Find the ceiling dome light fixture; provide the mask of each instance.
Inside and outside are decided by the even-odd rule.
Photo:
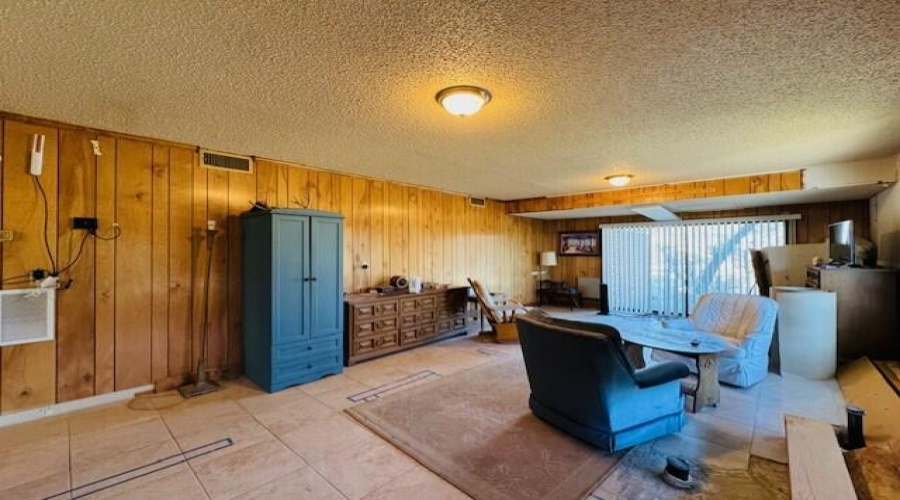
[[[486,89],[474,86],[454,86],[443,89],[436,94],[435,99],[447,112],[456,116],[470,116],[479,112],[492,98],[491,93]]]
[[[605,180],[615,187],[623,187],[629,184],[634,175],[627,174],[617,174],[606,177]]]

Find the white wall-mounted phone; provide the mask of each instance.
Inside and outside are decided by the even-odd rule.
[[[32,138],[30,156],[30,174],[36,176],[40,176],[42,172],[43,158],[45,140],[45,136],[41,134],[34,134]]]

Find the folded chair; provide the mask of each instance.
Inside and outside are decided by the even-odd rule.
[[[528,312],[523,304],[513,299],[503,298],[496,301],[497,297],[491,295],[487,289],[479,281],[467,278],[478,300],[483,313],[491,326],[495,341],[500,342],[518,341],[518,334],[515,322],[516,313],[524,313]]]

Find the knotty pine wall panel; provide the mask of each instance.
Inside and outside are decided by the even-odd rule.
[[[95,365],[94,361],[95,335],[94,304],[95,300],[95,276],[92,266],[76,266],[68,272],[69,289],[58,295],[57,309],[71,312],[60,316],[57,326],[57,356],[58,362],[57,393],[59,401],[68,401],[93,395]],[[76,216],[94,216],[96,208],[96,162],[89,141],[96,136],[80,130],[61,130],[59,158],[59,220],[68,220]],[[70,225],[58,224],[60,266],[64,267],[73,261],[81,248],[80,261],[93,262],[95,241],[91,238],[83,241],[84,232],[72,230]]]
[[[117,221],[123,234],[117,239],[88,239],[80,261],[61,278],[73,280],[70,288],[58,291],[57,340],[0,349],[0,414],[156,383],[168,386],[178,383],[195,368],[200,356],[202,278],[207,256],[204,230],[210,218],[218,223],[210,288],[210,366],[214,369],[239,369],[241,353],[241,266],[240,215],[257,199],[278,207],[306,207],[344,214],[345,291],[356,291],[385,282],[394,274],[419,275],[426,281],[461,284],[470,276],[524,301],[533,301],[537,253],[554,242],[544,222],[505,215],[502,202],[489,200],[486,208],[471,207],[464,196],[396,183],[299,167],[268,160],[258,160],[252,175],[200,168],[197,150],[188,146],[0,113],[1,161],[0,217],[4,228],[16,231],[15,241],[0,246],[1,278],[8,279],[35,268],[49,268],[42,237],[43,207],[28,171],[28,150],[32,133],[47,135],[43,182],[50,202],[49,238],[54,258],[66,265],[74,256],[83,233],[71,230],[71,217],[96,215],[102,236],[111,238]],[[99,140],[102,156],[94,156],[89,140]]]
[[[3,243],[2,276],[3,280],[13,280],[37,267],[50,268],[46,247],[48,246],[53,259],[57,260],[57,234],[56,217],[58,206],[58,129],[45,126],[15,122],[5,122],[3,129],[2,214],[3,228],[14,232],[14,242]],[[0,408],[13,410],[50,404],[56,401],[57,375],[56,341],[4,347],[0,353]],[[43,174],[39,180],[48,196],[46,210],[33,178],[29,173],[29,150],[33,134],[45,135]],[[47,229],[48,241],[46,245],[43,237],[44,214],[49,213],[49,223]],[[25,284],[15,283],[3,288],[23,288]]]

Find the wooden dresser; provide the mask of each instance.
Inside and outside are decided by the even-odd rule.
[[[349,366],[361,361],[422,345],[429,342],[466,333],[468,324],[466,312],[468,287],[461,286],[424,291],[418,294],[406,293],[382,296],[371,294],[353,294],[345,297],[345,364]]]
[[[900,270],[889,268],[865,268],[855,267],[823,268],[811,266],[807,268],[807,287],[835,292],[837,300],[837,345],[839,362],[845,362],[864,356],[874,360],[887,359],[900,359],[900,341],[898,307],[900,300]]]

